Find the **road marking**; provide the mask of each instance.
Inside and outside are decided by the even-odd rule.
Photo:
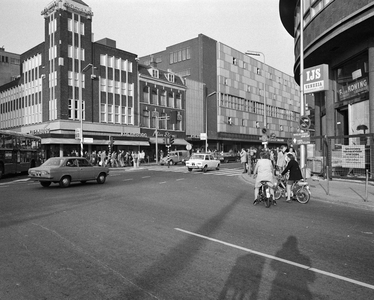
[[[183,178],[178,178],[180,179],[176,179],[176,181],[180,181],[185,179]]]
[[[271,259],[275,260],[307,270],[324,275],[337,279],[351,283],[368,288],[374,290],[374,285],[369,284],[359,281],[346,277],[314,268],[288,260],[277,257],[253,250],[233,244],[198,234],[178,228],[174,228],[175,230],[204,239],[225,245],[234,248],[247,252]]]
[[[165,181],[163,182],[159,182],[159,184],[164,184],[168,182]]]
[[[142,178],[144,179],[145,178],[150,178],[150,176],[143,176]]]
[[[134,179],[131,178],[129,179],[125,179],[122,181],[132,181]]]

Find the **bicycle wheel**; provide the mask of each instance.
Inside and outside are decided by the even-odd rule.
[[[310,195],[308,191],[303,187],[296,192],[296,198],[299,203],[304,204],[308,203],[309,199],[310,199]]]
[[[274,200],[278,200],[282,197],[283,193],[284,192],[282,187],[278,186],[277,186],[274,191]]]

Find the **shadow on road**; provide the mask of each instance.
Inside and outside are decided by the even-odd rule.
[[[315,281],[315,273],[306,269],[289,264],[281,261],[273,260],[270,265],[272,269],[277,273],[272,283],[272,287],[270,293],[269,300],[281,300],[298,299],[309,300],[313,298],[308,286],[311,283]],[[289,236],[285,243],[283,245],[281,249],[277,252],[275,256],[289,261],[295,262],[302,265],[311,267],[310,258],[302,254],[298,248],[298,242],[297,238],[293,236]]]
[[[254,254],[246,254],[248,255],[241,256],[237,259],[235,264],[231,271],[222,291],[221,292],[217,300],[244,299],[254,300],[259,299],[258,294],[260,286],[262,276],[262,272],[265,261],[265,258]]]
[[[133,288],[124,291],[119,298],[122,299],[130,299],[134,300],[139,299],[144,299],[145,294],[153,298],[158,298],[152,294],[155,290],[160,290],[160,286],[167,285],[170,280],[175,280],[179,275],[184,273],[184,271],[190,264],[194,257],[207,242],[206,240],[194,236],[190,236],[185,240],[172,249],[165,255],[163,259],[157,262],[137,276],[132,283],[133,283]],[[197,230],[197,233],[208,236],[211,236],[219,227],[225,219],[228,214],[232,211],[236,204],[245,198],[245,193],[242,193],[228,205],[222,208],[220,212],[205,223]]]

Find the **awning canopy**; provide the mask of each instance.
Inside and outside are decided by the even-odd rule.
[[[186,140],[179,138],[175,138],[174,141],[174,145],[188,145],[191,144],[186,141]],[[156,144],[156,139],[155,137],[151,137],[150,139],[150,143],[152,144]],[[158,144],[163,144],[164,142],[164,141],[163,137],[159,137],[158,140]]]
[[[60,138],[42,138],[41,143],[42,144],[69,144],[78,145],[80,144],[80,140],[76,139],[72,139],[66,138],[68,139]],[[140,146],[150,146],[149,142],[147,141],[126,140],[115,140],[113,145],[119,145]],[[109,145],[109,141],[105,140],[96,140],[94,138],[92,142],[84,142],[85,145]]]

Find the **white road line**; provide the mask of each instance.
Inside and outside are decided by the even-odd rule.
[[[129,179],[125,179],[122,181],[132,181],[134,179],[131,178]]]
[[[181,179],[176,179],[176,181],[180,181],[185,179],[183,178],[179,178]]]
[[[307,270],[324,275],[337,279],[361,286],[374,290],[374,285],[369,284],[359,281],[346,277],[314,268],[288,260],[277,257],[253,250],[233,244],[205,236],[188,231],[178,228],[174,228],[175,230],[204,239],[214,242],[218,243],[234,248],[247,252],[255,254],[264,257],[275,260]]]
[[[163,182],[159,182],[159,184],[164,184],[168,182],[165,181]]]
[[[152,176],[142,176],[144,177],[140,177],[144,179],[145,178],[150,178]]]

